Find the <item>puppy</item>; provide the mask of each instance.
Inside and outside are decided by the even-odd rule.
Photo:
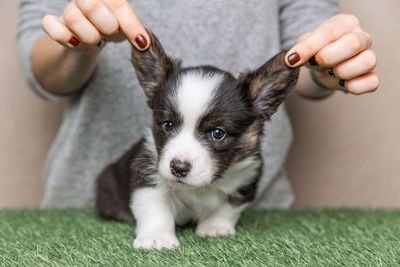
[[[175,224],[181,225],[190,222],[197,222],[196,236],[204,236],[235,235],[235,225],[243,209],[255,199],[257,185],[262,173],[263,164],[260,148],[264,122],[270,118],[296,83],[299,69],[288,68],[284,62],[284,52],[277,55],[256,70],[244,73],[236,79],[232,74],[211,66],[203,66],[182,68],[179,61],[173,60],[167,56],[155,35],[150,32],[151,46],[147,51],[141,52],[132,48],[132,61],[139,81],[147,98],[147,102],[152,111],[153,120],[146,136],[114,163],[104,169],[98,178],[96,204],[96,209],[101,217],[125,222],[132,222],[136,219],[136,238],[133,244],[134,248],[156,249],[171,248],[180,244],[175,234]]]

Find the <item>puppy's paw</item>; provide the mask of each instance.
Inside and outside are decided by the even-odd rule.
[[[133,247],[136,249],[142,248],[145,249],[155,249],[160,250],[164,248],[171,249],[180,245],[179,241],[175,235],[176,234],[157,233],[153,233],[155,234],[146,234],[137,236],[133,243]]]
[[[209,236],[210,237],[223,236],[234,235],[235,233],[235,229],[233,225],[227,223],[212,221],[214,222],[202,222],[198,224],[195,234],[200,237],[205,237]]]

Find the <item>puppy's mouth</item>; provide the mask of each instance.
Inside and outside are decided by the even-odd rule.
[[[194,188],[198,188],[204,186],[202,185],[194,185],[184,180],[186,179],[181,178],[177,178],[174,182],[175,185],[187,187]]]
[[[184,179],[178,178],[176,180],[177,183],[182,184],[187,184],[182,180]]]
[[[193,166],[190,172],[185,173],[178,169],[176,172],[169,166],[167,167],[165,163],[161,161],[159,164],[159,173],[162,179],[166,182],[171,186],[176,187],[180,187],[201,188],[207,186],[213,182],[214,180],[218,179],[217,175],[208,169],[200,172]]]
[[[180,188],[191,189],[195,190],[196,189],[200,189],[209,186],[209,183],[203,184],[193,184],[183,178],[177,178],[174,180],[169,182],[173,187]]]
[[[170,182],[173,186],[178,187],[190,189],[198,189],[205,188],[209,186],[214,184],[219,181],[220,176],[216,177],[213,177],[215,178],[211,180],[211,182],[204,183],[198,184],[192,184],[191,182],[184,178],[177,178],[171,181],[170,179]]]

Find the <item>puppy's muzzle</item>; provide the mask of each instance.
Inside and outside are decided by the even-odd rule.
[[[186,177],[189,173],[191,169],[191,165],[189,162],[176,159],[172,159],[170,163],[170,168],[171,172],[174,176],[179,178]]]

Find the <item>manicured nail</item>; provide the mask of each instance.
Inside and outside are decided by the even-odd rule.
[[[138,46],[143,49],[147,46],[147,41],[145,37],[141,34],[140,34],[136,37],[135,41]]]
[[[345,87],[345,80],[341,79],[340,81],[339,79],[339,85],[343,87]]]
[[[288,59],[289,64],[294,65],[300,60],[300,56],[296,53],[292,53],[292,54],[288,56],[287,61]]]
[[[333,69],[334,68],[330,68],[328,71],[328,75],[333,76],[335,76]]]
[[[310,65],[314,66],[318,66],[319,65],[317,61],[316,60],[315,56],[312,56],[309,61]]]
[[[72,46],[77,47],[80,43],[79,38],[78,40],[75,36],[71,36],[70,40],[68,41]]]

